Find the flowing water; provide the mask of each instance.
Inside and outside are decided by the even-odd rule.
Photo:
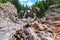
[[[23,18],[26,18],[27,13],[25,12],[23,16]]]

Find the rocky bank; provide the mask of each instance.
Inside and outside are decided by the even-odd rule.
[[[52,8],[50,8],[48,9],[48,12],[46,12],[47,14],[46,13],[44,17],[36,21],[31,22],[31,19],[28,20],[27,19],[23,19],[24,21],[21,20],[21,19],[18,19],[18,16],[17,16],[17,11],[15,7],[13,4],[11,4],[10,2],[7,2],[7,3],[3,3],[4,4],[0,3],[0,40],[60,40],[60,13],[58,12],[59,9],[52,9]],[[27,20],[26,22],[25,20]],[[29,21],[30,20],[30,21]]]
[[[24,27],[23,25],[23,29],[17,30],[15,34],[13,35],[12,40],[60,40],[60,15],[59,10],[60,8],[49,8],[45,14],[45,16],[39,20],[38,21],[34,21],[33,23],[25,25]]]

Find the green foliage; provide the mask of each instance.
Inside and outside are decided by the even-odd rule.
[[[18,13],[20,12],[18,11],[25,10],[31,9],[27,7],[29,6],[24,7],[26,6],[20,4],[19,1],[20,0],[0,0],[1,3],[12,2],[10,3],[14,4],[17,9]]]
[[[55,5],[51,5],[50,7],[55,8],[60,8],[60,4],[53,4]]]
[[[19,0],[0,0],[1,3],[10,2],[14,4],[18,11],[19,13],[20,7]]]
[[[0,9],[4,9],[1,7],[0,5]]]
[[[9,2],[13,2],[13,0],[0,0],[1,3],[5,3],[9,1]]]
[[[40,12],[42,13],[36,12],[38,17],[42,17],[43,16],[45,11],[47,10],[49,6],[55,4],[59,4],[60,2],[60,0],[44,0],[40,1],[39,2],[37,1],[33,6],[32,4],[32,8],[36,7],[40,8]],[[21,5],[19,2],[19,0],[0,0],[1,3],[4,3],[9,1],[10,2],[15,5],[15,6],[17,9],[18,13],[20,12],[18,11],[25,10],[29,10],[31,9],[27,6]],[[60,6],[60,5],[55,5],[56,8],[59,8]]]
[[[20,9],[21,7],[21,10],[25,11],[26,10],[30,10],[30,8],[26,5],[27,6],[21,5]]]
[[[7,0],[0,0],[1,3],[5,3]]]
[[[37,7],[40,8],[40,12],[36,12],[38,17],[40,18],[43,16],[45,11],[47,11],[45,10],[46,8],[45,8],[45,4],[44,1],[38,2],[35,3],[35,5],[32,6],[34,8],[34,7]],[[41,13],[40,13],[41,12]]]
[[[32,8],[37,7],[39,7],[41,12],[40,14],[37,12],[36,12],[38,16],[38,17],[42,17],[43,16],[45,11],[47,11],[48,7],[51,5],[55,4],[59,4],[60,2],[60,0],[44,0],[40,1],[39,2],[37,1],[32,7]],[[56,8],[59,8],[60,6],[60,5],[55,5]]]
[[[19,0],[14,0],[12,1],[11,1],[15,6],[17,9],[19,14],[21,4],[19,4]]]

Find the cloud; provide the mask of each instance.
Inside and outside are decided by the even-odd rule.
[[[18,0],[22,2],[23,1],[28,1],[26,0]]]
[[[19,0],[21,4],[27,6],[25,5],[30,6],[31,6],[38,0]]]
[[[31,6],[35,3],[31,2],[28,2],[27,5],[29,6]]]

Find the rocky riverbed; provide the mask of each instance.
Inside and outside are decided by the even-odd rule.
[[[55,12],[57,11],[53,9],[50,9],[54,11],[51,11],[45,12],[48,14],[44,15],[46,16],[37,21],[32,22],[31,24],[26,24],[28,25],[23,26],[23,29],[17,30],[15,34],[12,36],[12,40],[60,40],[60,13],[59,12]]]
[[[2,8],[1,10],[0,8],[0,40],[60,40],[60,16],[59,12],[55,12],[56,8],[55,10],[46,12],[47,13],[49,14],[47,14],[42,18],[34,21],[34,19],[33,18],[23,19],[19,19],[17,15],[16,17],[17,13],[17,11],[14,5],[9,2],[5,3],[2,4],[1,2],[0,5]],[[57,8],[57,10],[58,10],[58,9]],[[54,12],[53,13],[53,11],[54,11]]]

